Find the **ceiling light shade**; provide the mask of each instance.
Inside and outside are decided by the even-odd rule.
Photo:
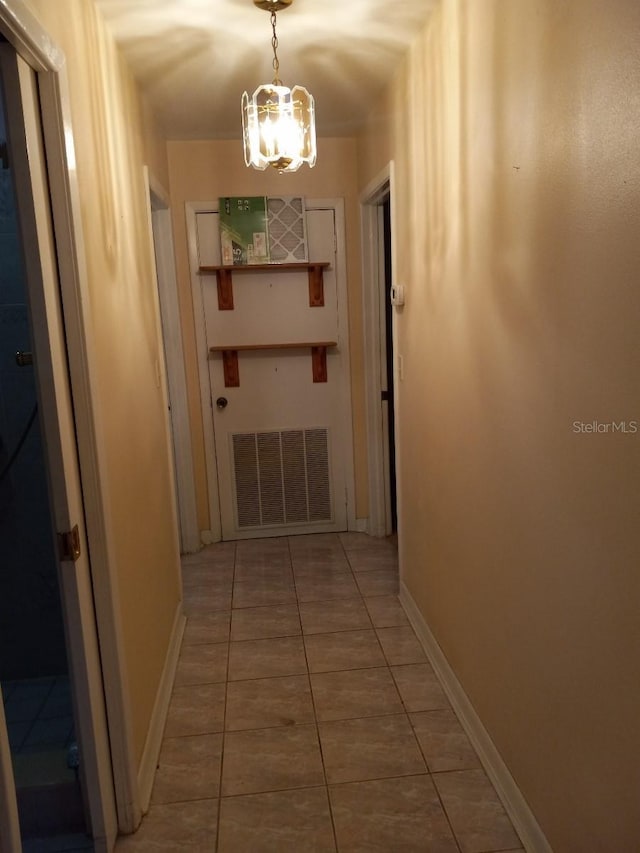
[[[272,166],[282,173],[295,171],[306,162],[312,168],[316,161],[316,145],[314,99],[303,86],[294,86],[291,90],[283,85],[267,84],[257,88],[251,97],[245,92],[242,98],[242,113],[245,161],[246,165],[261,170]]]
[[[259,86],[251,96],[244,92],[242,98],[242,115],[245,165],[261,170],[271,166],[280,172],[292,172],[297,170],[305,163],[313,167],[316,161],[316,143],[314,98],[304,87],[295,85],[292,89],[282,85],[278,75],[279,63],[277,55],[276,8],[284,8],[293,1],[281,0],[265,5],[265,0],[254,0],[255,4],[271,11],[273,60],[275,75],[272,83]]]

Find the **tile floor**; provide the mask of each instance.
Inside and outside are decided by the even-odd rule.
[[[65,677],[47,677],[16,681],[5,681],[2,685],[3,700],[9,738],[12,754],[34,753],[57,748],[63,753],[70,745],[74,738],[69,679]]]
[[[183,560],[184,602],[188,618],[150,808],[137,834],[118,840],[117,853],[160,850],[229,853],[479,853],[522,850],[521,844],[434,674],[398,600],[397,554],[393,542],[350,533],[219,543]]]
[[[29,835],[40,830],[44,835],[50,827],[42,827],[42,805],[49,797],[55,800],[55,809],[48,809],[47,814],[63,814],[62,822],[68,817],[69,825],[79,813],[79,797],[75,771],[68,766],[75,743],[69,677],[56,676],[2,682],[2,693],[16,786],[23,790],[35,789],[40,792],[37,799],[29,798],[27,812],[22,814],[22,820],[29,824]],[[90,841],[83,833],[42,837],[31,837],[23,841],[23,853],[65,853],[69,851],[86,853],[94,849]]]

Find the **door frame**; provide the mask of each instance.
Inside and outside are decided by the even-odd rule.
[[[74,529],[77,533],[77,553],[65,552],[56,554],[50,530],[42,530],[56,562],[76,731],[80,747],[80,768],[87,820],[97,849],[102,849],[114,839],[116,823],[115,805],[102,681],[90,573],[89,553],[85,536],[86,524],[82,497],[58,275],[58,260],[53,230],[37,79],[33,70],[7,43],[0,44],[0,58],[13,182],[17,200],[17,217],[21,234],[25,285],[34,355],[34,374],[44,449],[45,474],[48,480],[52,527],[59,535]]]
[[[189,413],[182,332],[179,307],[172,220],[169,195],[145,166],[144,179],[150,203],[150,238],[153,251],[153,262],[157,280],[162,337],[160,351],[164,352],[169,410],[170,443],[173,450],[177,518],[182,553],[194,553],[200,549],[201,544],[198,526]]]
[[[0,853],[12,853],[21,849],[19,819],[15,787],[13,781],[13,771],[10,746],[7,731],[2,692],[0,687]]]
[[[111,850],[117,831],[133,832],[141,820],[142,814],[132,729],[131,703],[125,672],[122,626],[117,605],[119,594],[109,533],[111,527],[105,475],[106,467],[101,430],[101,406],[93,391],[95,385],[92,365],[95,361],[88,313],[90,304],[84,239],[71,117],[71,102],[64,54],[22,0],[0,0],[0,32],[17,53],[36,73],[39,92],[50,199],[57,254],[61,304],[64,317],[69,371],[86,526],[86,535],[91,557],[92,617],[97,625],[100,658],[92,661],[93,684],[102,683],[108,723],[108,738],[105,745],[113,774],[115,803],[105,803],[106,850]]]
[[[209,530],[200,532],[205,543],[217,542],[222,539],[221,519],[214,434],[211,392],[208,365],[208,354],[201,287],[201,278],[197,271],[198,259],[196,216],[200,213],[217,213],[219,209],[218,202],[185,202],[185,208],[190,275],[196,338],[201,407],[203,426],[209,506]],[[336,281],[338,305],[339,341],[344,373],[340,416],[341,428],[347,438],[347,445],[350,451],[345,460],[345,474],[348,530],[358,530],[355,513],[355,486],[349,326],[344,198],[318,199],[305,199],[306,210],[323,209],[333,209],[335,216],[336,250]],[[211,429],[206,429],[205,414],[208,410]]]
[[[391,211],[391,265],[394,278],[396,269],[395,202],[394,162],[390,161],[365,188],[360,195],[363,289],[363,323],[365,362],[365,394],[368,456],[369,512],[367,531],[372,536],[380,537],[391,534],[391,521],[389,455],[389,423],[382,406],[382,391],[386,389],[386,335],[384,305],[385,298],[384,245],[382,229],[382,203],[389,198]],[[394,410],[398,412],[397,357],[394,366]],[[397,353],[397,332],[396,313],[394,309],[392,321],[393,350]],[[396,501],[399,517],[400,509],[400,496],[398,467],[396,465]],[[398,436],[395,432],[396,459],[398,451]]]

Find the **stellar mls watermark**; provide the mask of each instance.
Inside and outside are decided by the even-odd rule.
[[[636,420],[606,421],[593,420],[588,422],[577,420],[572,422],[572,431],[576,434],[619,434],[636,435],[640,430],[640,423]]]

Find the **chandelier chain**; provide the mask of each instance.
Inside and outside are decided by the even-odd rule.
[[[273,83],[275,85],[282,85],[279,75],[279,61],[277,53],[278,44],[278,40],[276,32],[276,11],[272,9],[271,13],[272,39],[274,76]]]

